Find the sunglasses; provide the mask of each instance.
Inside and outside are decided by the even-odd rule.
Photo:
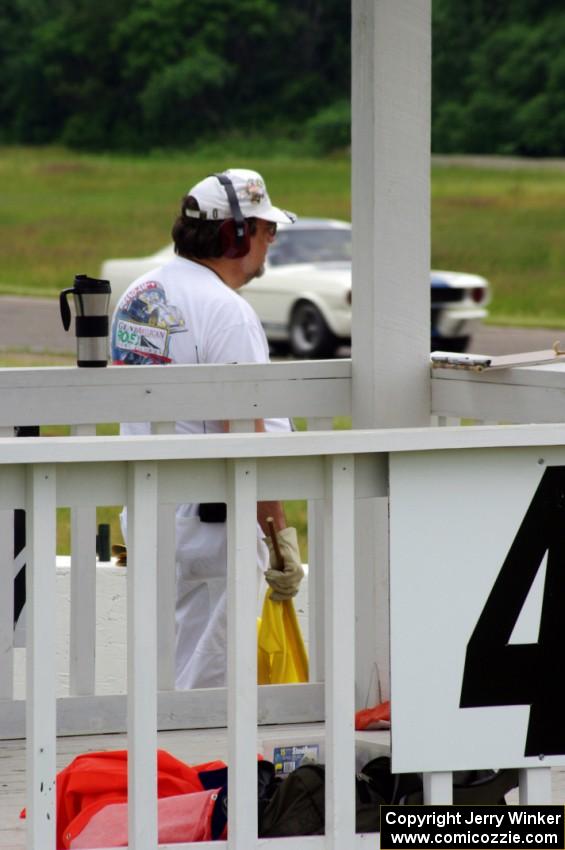
[[[277,222],[271,222],[264,220],[262,220],[265,230],[270,237],[273,238],[276,236],[277,230]]]

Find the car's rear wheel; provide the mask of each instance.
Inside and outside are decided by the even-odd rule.
[[[302,301],[295,306],[290,319],[289,332],[290,348],[294,356],[304,358],[316,358],[333,356],[338,346],[339,342],[337,338],[329,328],[322,314],[314,304],[308,301]]]

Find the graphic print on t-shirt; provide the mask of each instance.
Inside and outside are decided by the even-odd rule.
[[[156,281],[145,281],[126,293],[119,306],[112,332],[112,361],[114,365],[125,364],[145,365],[170,363],[169,348],[171,334],[186,333],[185,321],[180,309],[168,303],[163,285]]]

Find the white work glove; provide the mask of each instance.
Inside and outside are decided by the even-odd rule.
[[[266,581],[272,589],[271,599],[275,601],[281,601],[292,598],[297,594],[300,583],[304,575],[298,544],[296,528],[288,527],[277,532],[277,539],[284,563],[284,570],[276,569],[277,561],[272,542],[269,537],[264,538],[270,552],[270,568],[264,573]]]

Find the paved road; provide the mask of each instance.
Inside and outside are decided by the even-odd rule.
[[[24,349],[39,352],[75,352],[75,340],[72,328],[67,334],[63,329],[60,318],[58,302],[54,299],[30,299],[11,297],[0,297],[0,350]],[[550,348],[555,340],[561,339],[565,346],[565,331],[537,328],[532,329],[489,326],[483,326],[473,339],[472,350],[476,353],[497,355]]]
[[[54,299],[34,299],[10,297],[0,297],[0,350],[21,349],[37,352],[62,352],[75,351],[76,344],[73,332],[65,333],[60,318],[58,301]]]
[[[558,340],[565,342],[565,330],[563,329],[502,327],[485,325],[476,333],[471,347],[474,352],[495,355],[508,354],[529,351],[533,351],[551,348],[554,342]]]

